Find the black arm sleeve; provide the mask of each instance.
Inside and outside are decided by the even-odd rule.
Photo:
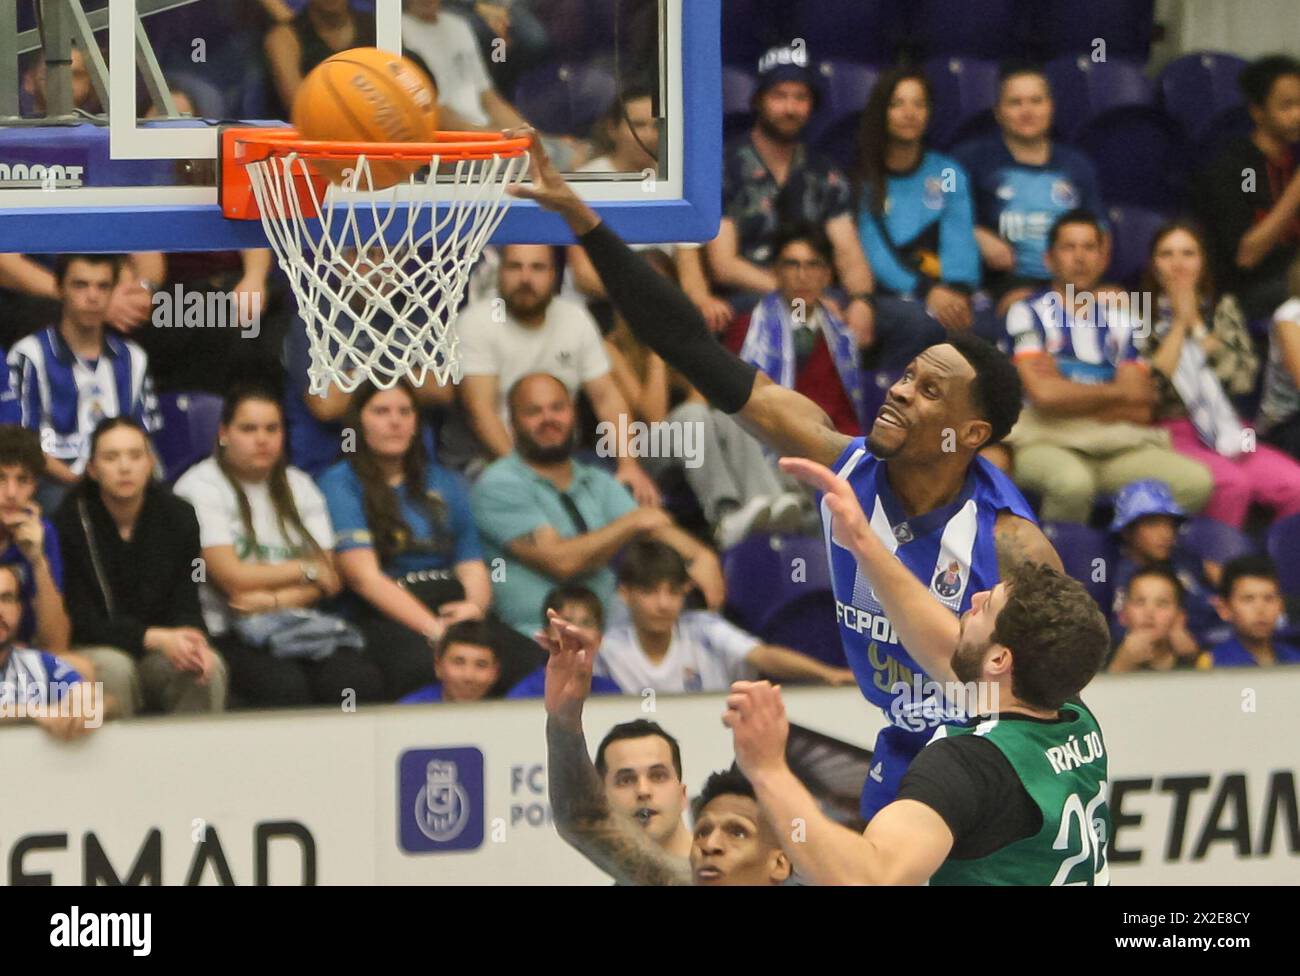
[[[604,222],[578,238],[593,264],[615,309],[625,319],[634,335],[682,373],[714,406],[730,414],[743,409],[752,391],[756,369],[728,352],[709,332],[703,317],[685,294],[636,255]]]
[[[954,836],[951,859],[964,860],[986,856],[1003,847],[1036,834],[1042,827],[1042,815],[1007,759],[993,743],[974,735],[963,735],[937,741],[925,747],[912,762],[902,780],[897,798],[915,800],[933,809],[944,821]]]

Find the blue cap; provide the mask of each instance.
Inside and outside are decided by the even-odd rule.
[[[801,43],[779,45],[768,50],[759,59],[755,98],[774,85],[786,81],[799,81],[809,86],[816,104],[821,95],[819,76],[811,66],[806,47]]]
[[[1174,500],[1167,484],[1161,480],[1151,479],[1137,481],[1124,486],[1115,496],[1114,516],[1110,528],[1111,532],[1118,533],[1140,518],[1155,515],[1163,515],[1183,519],[1187,517],[1185,512]]]

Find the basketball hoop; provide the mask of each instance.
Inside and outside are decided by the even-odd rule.
[[[462,378],[455,323],[471,270],[512,202],[505,189],[520,182],[528,170],[529,138],[507,138],[498,133],[440,132],[433,143],[350,143],[306,141],[292,129],[230,128],[222,132],[221,205],[226,218],[261,219],[270,243],[290,280],[310,343],[309,393],[323,395],[331,384],[349,393],[367,379],[386,390],[405,376],[419,386],[431,370],[439,385]],[[403,178],[391,185],[394,171]],[[327,172],[342,179],[332,183]]]

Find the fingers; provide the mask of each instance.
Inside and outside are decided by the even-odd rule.
[[[797,457],[784,457],[778,462],[782,470],[803,483],[823,492],[831,493],[842,480],[838,478],[826,467],[808,459]]]

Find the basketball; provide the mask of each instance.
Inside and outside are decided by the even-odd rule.
[[[375,48],[354,48],[329,57],[310,72],[294,98],[292,124],[305,139],[344,142],[433,142],[437,127],[437,99],[435,86],[422,70],[405,57]],[[370,168],[374,189],[391,187],[422,167],[419,161],[371,161]],[[346,161],[318,161],[318,165],[333,183],[345,182],[350,166]],[[358,188],[367,188],[364,176]]]

